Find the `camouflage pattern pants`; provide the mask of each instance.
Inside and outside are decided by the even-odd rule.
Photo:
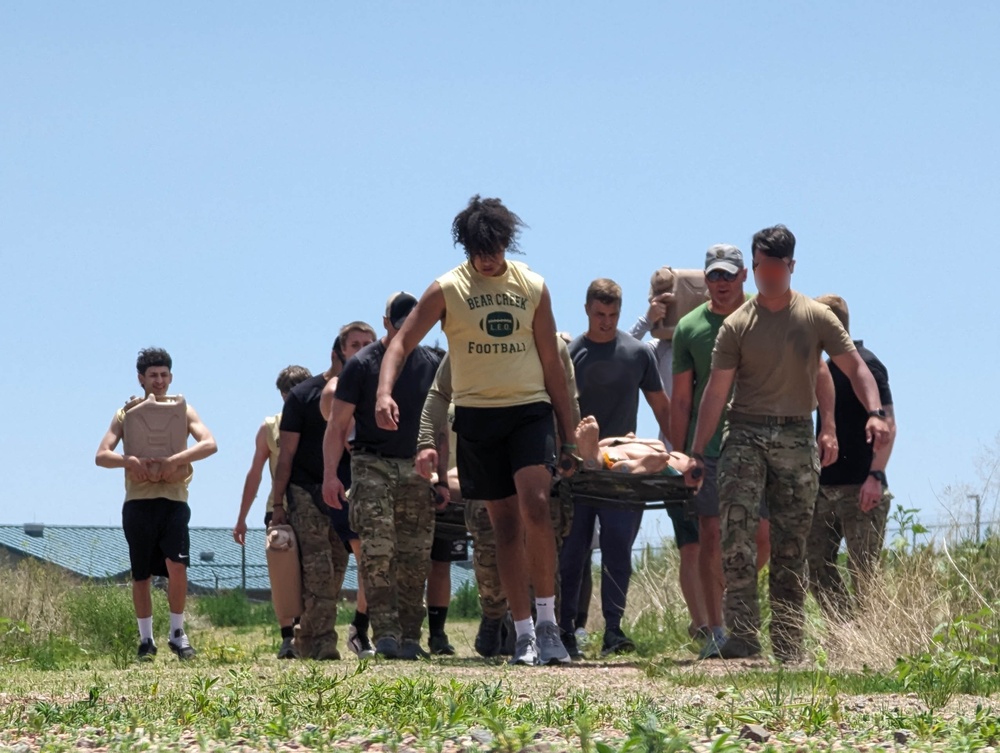
[[[804,613],[806,545],[817,494],[820,466],[812,421],[808,420],[784,425],[731,422],[726,433],[718,468],[718,483],[721,516],[723,569],[726,583],[725,607],[727,626],[732,634],[752,643],[757,641],[760,624],[757,584],[755,539],[761,497],[766,496],[770,510],[771,555],[769,581],[772,616],[770,633],[775,656],[780,659],[794,659],[801,651]]]
[[[419,641],[425,611],[424,595],[434,534],[434,493],[428,481],[416,475],[412,459],[385,458],[357,451],[352,457],[352,485],[350,495],[350,524],[360,537],[365,590],[374,639],[390,638]]]
[[[465,500],[465,521],[473,540],[473,566],[476,577],[481,609],[484,617],[499,619],[507,612],[507,602],[500,580],[497,566],[495,538],[485,500]],[[563,540],[571,528],[573,508],[571,501],[555,497],[550,498],[550,514],[555,535],[557,556]],[[556,609],[558,614],[560,594],[559,569],[557,565],[555,572]]]
[[[311,491],[299,485],[289,484],[286,496],[288,503],[288,517],[298,540],[302,569],[303,612],[295,629],[293,644],[299,658],[328,659],[339,658],[335,628],[338,600],[348,562],[348,554],[343,544],[331,525],[330,518],[317,508]]]
[[[892,494],[885,490],[878,505],[867,513],[861,511],[859,504],[860,485],[820,486],[807,548],[808,556],[810,590],[829,616],[844,618],[849,617],[856,603],[862,603],[867,593],[867,583],[878,570]],[[849,570],[854,589],[853,603],[837,565],[838,556],[842,539],[846,541]]]

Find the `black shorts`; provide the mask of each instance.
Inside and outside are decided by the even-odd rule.
[[[689,516],[685,506],[675,507],[667,507],[668,514],[672,522],[674,529],[676,546],[679,549],[689,544],[698,543],[699,539],[699,532],[697,519]]]
[[[468,560],[468,534],[465,522],[464,505],[450,505],[443,510],[435,513],[435,534],[432,545],[430,561],[447,563]]]
[[[128,545],[133,581],[143,581],[154,575],[167,577],[166,559],[187,566],[189,562],[190,540],[188,526],[190,519],[190,508],[187,503],[161,498],[125,501],[122,510],[122,525]]]
[[[536,465],[544,465],[554,470],[556,458],[556,441],[552,407],[548,402],[538,402],[525,405],[493,408],[480,408],[456,406],[453,428],[458,436],[457,467],[463,498],[491,501],[504,499],[515,494],[514,473],[523,468]]]

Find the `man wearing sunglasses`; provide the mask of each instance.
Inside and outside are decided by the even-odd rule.
[[[753,271],[759,294],[724,320],[714,347],[711,373],[702,398],[692,446],[691,480],[696,484],[704,477],[706,451],[732,393],[718,469],[724,575],[726,580],[725,613],[730,635],[719,654],[726,659],[760,654],[755,541],[759,501],[765,493],[771,513],[771,564],[769,581],[772,612],[771,639],[775,657],[782,662],[796,661],[801,655],[805,572],[806,539],[810,529],[819,484],[820,460],[812,420],[821,351],[825,351],[847,377],[867,413],[866,439],[878,451],[889,439],[889,429],[876,384],[846,331],[830,309],[790,289],[794,264],[795,237],[783,224],[759,231],[753,238]]]

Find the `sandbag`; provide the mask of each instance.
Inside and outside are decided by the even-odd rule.
[[[673,303],[667,307],[666,317],[652,324],[651,333],[654,338],[672,340],[674,329],[681,318],[708,300],[708,291],[703,270],[675,269],[665,266],[655,271],[651,278],[649,298],[650,303],[656,295],[671,291],[675,296]]]
[[[291,526],[286,524],[268,526],[266,533],[266,557],[271,588],[273,608],[279,621],[289,621],[300,616],[303,610],[301,572],[299,553],[296,536]]]

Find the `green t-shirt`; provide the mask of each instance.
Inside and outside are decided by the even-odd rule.
[[[679,374],[690,370],[693,371],[693,390],[691,414],[685,450],[690,450],[693,443],[700,403],[711,371],[712,354],[718,333],[726,316],[711,312],[707,301],[681,318],[676,327],[673,337],[673,351],[672,374]],[[716,430],[703,452],[706,457],[719,457],[721,450],[721,440],[725,419],[725,411]],[[751,295],[746,294],[745,299],[750,301]]]

